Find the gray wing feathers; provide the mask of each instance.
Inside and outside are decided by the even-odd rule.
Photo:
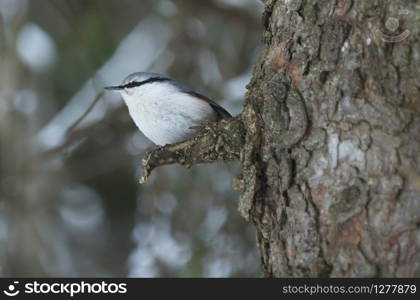
[[[213,109],[215,111],[217,116],[217,120],[228,119],[232,117],[230,113],[227,111],[221,106],[212,100],[203,95],[200,94],[196,92],[189,90],[191,91],[183,91],[186,93],[193,96],[201,99],[207,102]]]

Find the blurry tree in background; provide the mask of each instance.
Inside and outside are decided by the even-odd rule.
[[[214,0],[210,1],[180,0],[113,1],[85,0],[0,0],[0,275],[8,276],[261,276],[253,228],[240,217],[236,210],[238,194],[231,190],[231,180],[239,170],[236,163],[197,166],[190,169],[174,166],[159,168],[144,186],[138,185],[140,155],[150,144],[134,126],[121,99],[115,95],[105,95],[80,124],[72,126],[106,85],[119,83],[126,75],[138,71],[152,71],[167,74],[216,100],[234,114],[241,112],[246,85],[250,81],[252,67],[259,50],[261,4],[257,1]]]

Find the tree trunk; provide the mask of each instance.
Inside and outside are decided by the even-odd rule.
[[[348,0],[265,0],[266,9],[263,17],[265,47],[255,68],[241,120],[245,128],[245,144],[241,152],[242,175],[238,183],[242,190],[239,208],[243,216],[253,221],[256,227],[263,265],[267,276],[420,276],[420,45],[419,41],[420,15],[419,2],[403,0],[376,1]]]

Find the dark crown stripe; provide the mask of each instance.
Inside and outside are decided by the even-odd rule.
[[[126,84],[121,87],[126,88],[131,88],[140,86],[146,84],[150,83],[157,82],[169,81],[171,79],[160,77],[153,77],[143,81],[133,81]]]

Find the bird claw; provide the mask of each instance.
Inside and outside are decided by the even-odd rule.
[[[210,122],[206,120],[202,121],[201,120],[200,124],[189,127],[189,129],[200,131],[202,131],[206,129],[210,124]]]

